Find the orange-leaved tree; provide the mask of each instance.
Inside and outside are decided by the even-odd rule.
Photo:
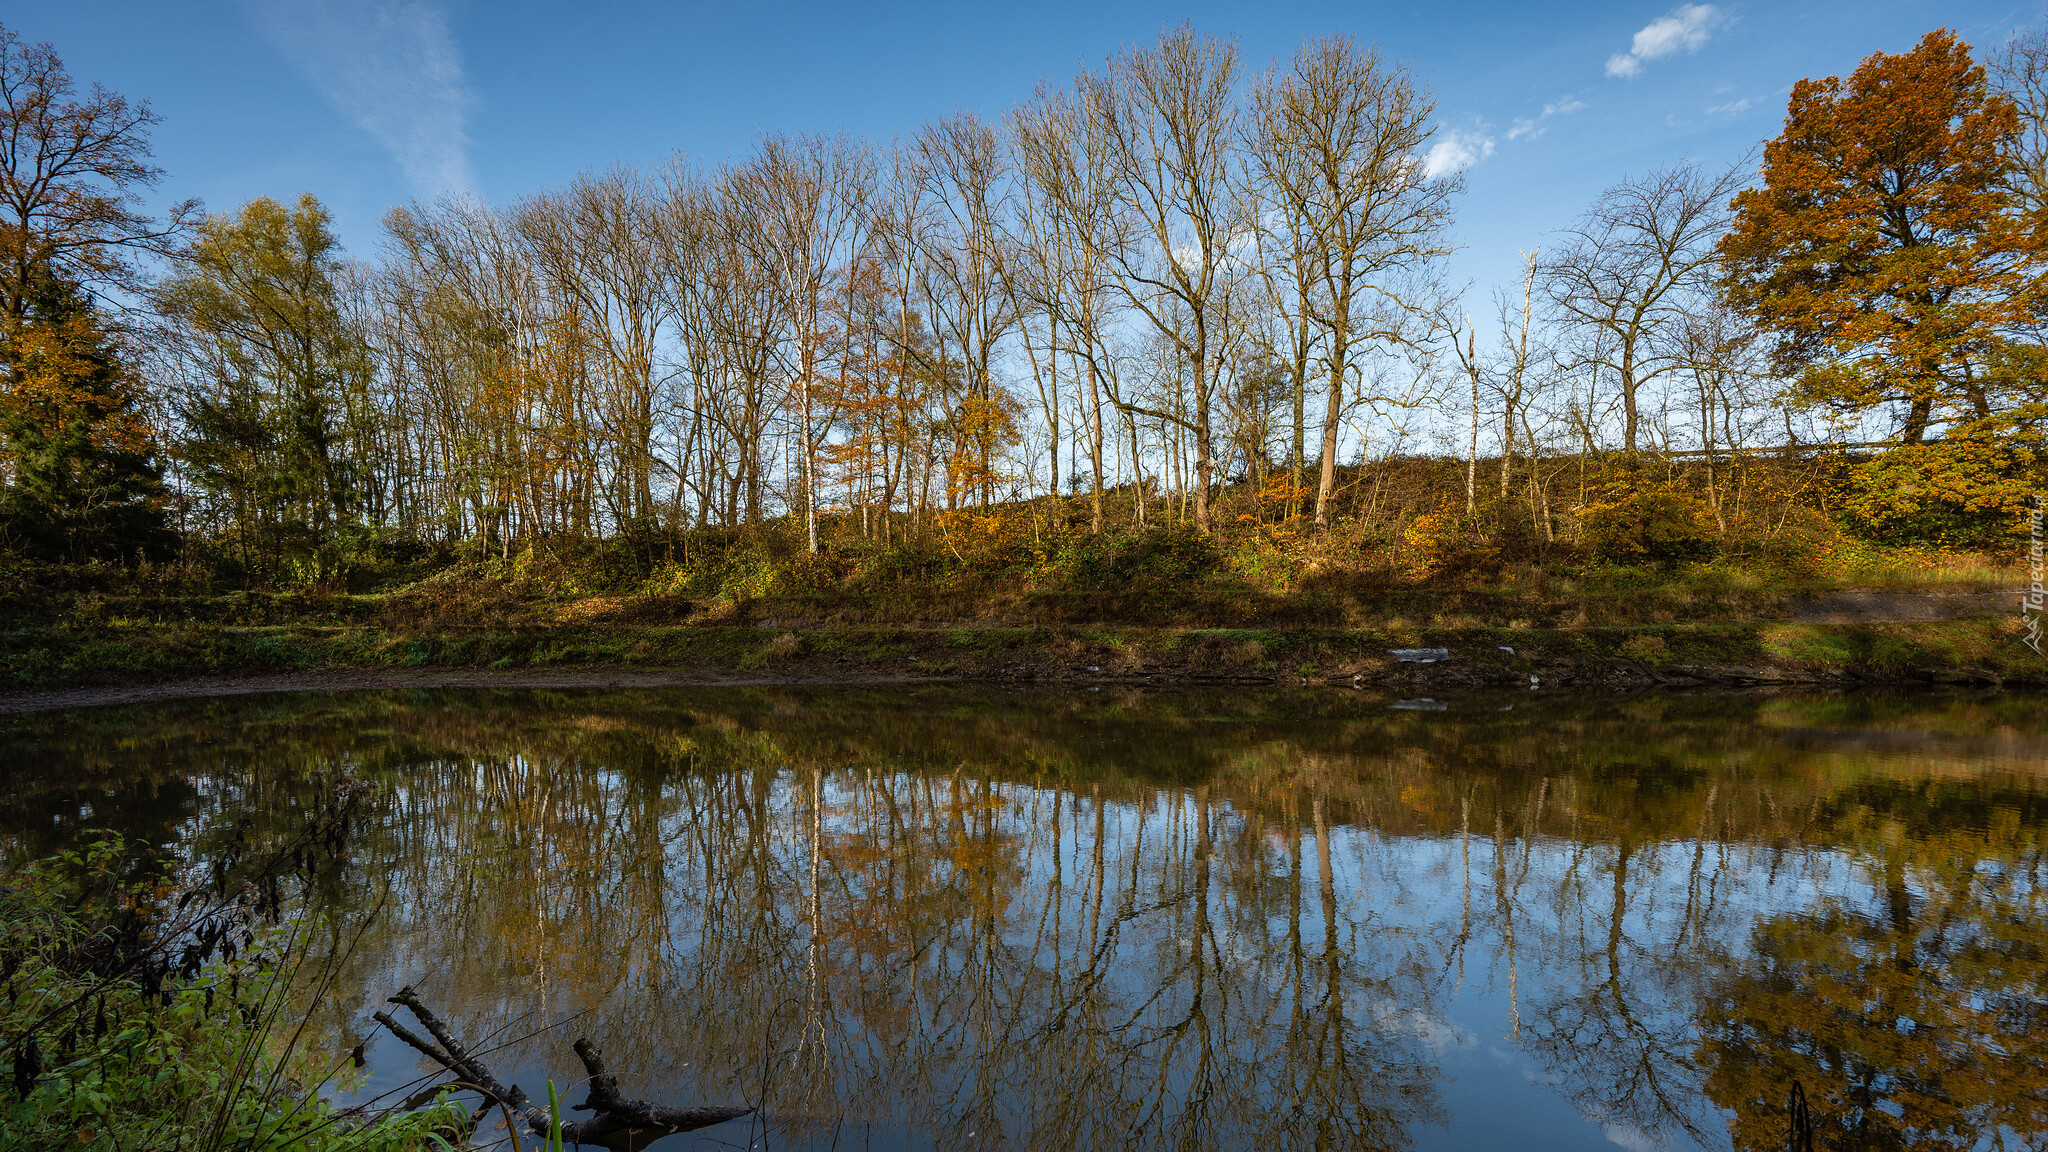
[[[24,320],[10,333],[0,333],[0,547],[18,548],[42,560],[73,562],[166,553],[174,542],[164,520],[166,501],[153,431],[145,415],[141,383],[120,354],[119,343],[89,296],[75,284],[44,273],[25,296]]]
[[[1797,377],[1796,397],[1846,415],[1891,412],[1903,442],[1917,445],[1935,428],[1950,436],[1979,435],[2038,400],[2037,351],[2025,336],[2048,287],[2048,228],[2022,204],[2006,179],[2019,126],[2014,105],[1991,89],[1967,46],[1946,30],[1936,30],[1905,54],[1874,53],[1847,79],[1801,80],[1792,91],[1784,132],[1765,146],[1761,185],[1735,196],[1736,222],[1720,244],[1728,299],[1776,337],[1779,368]]]

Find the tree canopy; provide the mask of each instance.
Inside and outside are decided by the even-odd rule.
[[[1917,445],[1934,429],[1993,419],[2039,398],[2040,347],[2027,339],[2048,287],[2048,230],[2009,181],[2020,130],[2015,103],[1992,89],[1968,47],[1947,30],[1936,30],[1908,53],[1874,53],[1848,78],[1803,79],[1793,88],[1783,133],[1765,145],[1760,185],[1735,195],[1736,220],[1719,245],[1728,266],[1726,289],[1730,302],[1775,337],[1778,367],[1794,376],[1799,397],[1848,414],[1887,412],[1903,442]]]

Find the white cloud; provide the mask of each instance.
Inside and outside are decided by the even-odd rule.
[[[414,193],[425,196],[464,191],[474,186],[464,121],[474,99],[465,79],[461,56],[448,29],[445,14],[426,0],[244,0],[252,19],[285,57],[334,108],[368,134],[393,157]]]
[[[1663,1148],[1663,1144],[1650,1134],[1634,1126],[1610,1123],[1603,1126],[1603,1133],[1608,1141],[1632,1152],[1658,1152]]]
[[[1760,102],[1761,97],[1751,96],[1708,107],[1705,111],[1709,115],[1738,115],[1746,111]]]
[[[1589,105],[1574,96],[1568,95],[1544,105],[1538,116],[1516,118],[1506,135],[1508,140],[1537,139],[1547,133],[1549,120],[1555,116],[1564,115],[1582,110]]]
[[[1645,63],[1681,52],[1692,53],[1705,45],[1724,18],[1723,12],[1712,4],[1685,4],[1645,26],[1634,35],[1630,52],[1613,55],[1606,64],[1607,76],[1633,78],[1642,72]]]
[[[1445,131],[1422,158],[1423,173],[1426,179],[1436,179],[1456,174],[1485,159],[1493,153],[1496,144],[1493,138],[1477,130],[1467,131],[1453,129]]]

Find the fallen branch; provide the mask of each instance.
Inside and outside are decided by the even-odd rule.
[[[711,1126],[752,1113],[753,1108],[733,1107],[678,1108],[622,1097],[616,1077],[605,1068],[599,1047],[580,1037],[572,1046],[587,1071],[588,1100],[572,1109],[594,1113],[589,1119],[561,1123],[562,1143],[600,1146],[615,1152],[638,1152],[653,1141],[669,1135]],[[462,1088],[477,1091],[524,1121],[533,1132],[544,1137],[551,1133],[551,1120],[547,1108],[535,1104],[517,1085],[503,1086],[480,1060],[468,1053],[440,1019],[422,1003],[409,985],[388,1001],[405,1007],[433,1039],[428,1041],[397,1022],[386,1012],[378,1011],[373,1018],[401,1041],[456,1075]]]

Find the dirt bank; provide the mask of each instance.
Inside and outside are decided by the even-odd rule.
[[[200,698],[311,691],[497,688],[645,688],[742,686],[772,684],[865,684],[930,680],[934,677],[894,676],[817,676],[726,673],[696,669],[590,668],[554,669],[329,669],[279,674],[192,677],[156,682],[78,686],[0,693],[0,715],[50,710]]]
[[[15,686],[0,691],[0,713],[264,692],[410,688],[735,686],[769,684],[863,684],[944,680],[1000,683],[1196,684],[1251,683],[1369,687],[1412,696],[1479,687],[1597,690],[1710,685],[1979,683],[2028,690],[2048,683],[2048,661],[2026,647],[2017,616],[1903,622],[1683,624],[1613,628],[1529,629],[1418,625],[1370,630],[929,627],[923,628],[559,628],[518,631],[472,629],[398,635],[355,629],[131,630],[123,635],[55,636],[14,656]]]

